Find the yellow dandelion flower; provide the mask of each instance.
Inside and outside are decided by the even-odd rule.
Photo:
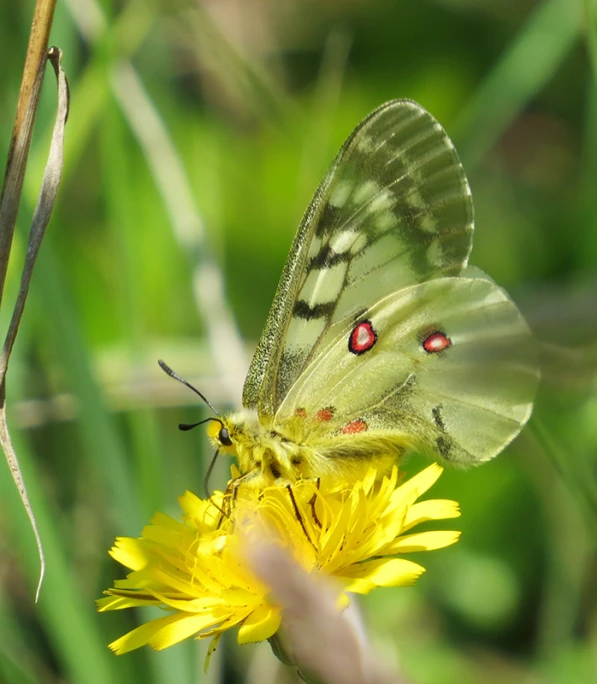
[[[324,490],[313,480],[303,480],[287,486],[271,486],[259,492],[240,486],[236,491],[230,517],[223,517],[224,495],[218,492],[209,500],[202,500],[188,491],[179,500],[183,513],[182,522],[157,513],[138,539],[118,538],[110,552],[113,558],[133,572],[106,592],[108,596],[98,601],[98,610],[103,611],[155,604],[169,613],[139,627],[109,645],[118,655],[147,644],[158,651],[189,637],[218,637],[226,630],[239,625],[238,642],[243,643],[265,640],[273,636],[280,626],[282,608],[271,599],[268,588],[251,573],[246,560],[246,546],[253,534],[286,548],[305,571],[326,575],[334,579],[340,588],[339,605],[347,605],[346,593],[367,593],[376,587],[412,585],[425,570],[421,565],[401,557],[405,553],[438,549],[456,542],[460,533],[453,531],[409,532],[421,522],[458,517],[458,504],[447,500],[416,501],[439,477],[443,469],[436,463],[400,485],[396,468],[379,482],[374,469],[361,481]]]

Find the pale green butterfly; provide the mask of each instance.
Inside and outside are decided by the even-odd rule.
[[[257,487],[276,481],[292,482],[301,477],[359,478],[373,465],[381,474],[408,450],[429,451],[441,460],[470,465],[491,459],[516,437],[529,418],[539,375],[532,336],[521,314],[506,293],[486,275],[467,266],[473,231],[473,209],[470,188],[454,147],[441,125],[416,102],[396,99],[377,108],[351,133],[315,194],[298,229],[244,387],[242,411],[212,420],[208,431],[218,449],[237,455],[242,481]]]

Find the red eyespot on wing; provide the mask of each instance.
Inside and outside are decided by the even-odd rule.
[[[306,410],[303,408],[297,408],[295,412],[295,415],[298,417],[302,418],[306,418]]]
[[[342,434],[354,434],[366,431],[368,428],[367,423],[361,419],[356,419],[347,424],[342,427]]]
[[[422,345],[425,351],[429,353],[436,353],[444,350],[450,347],[452,343],[450,339],[442,331],[435,331],[427,336]]]
[[[350,334],[348,344],[348,348],[351,353],[358,355],[362,354],[371,349],[375,344],[377,340],[377,334],[373,328],[371,322],[366,320],[357,324]]]
[[[315,417],[317,421],[326,422],[331,420],[334,414],[334,407],[327,407],[318,411]]]

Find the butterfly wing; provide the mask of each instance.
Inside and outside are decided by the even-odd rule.
[[[321,339],[318,352],[285,397],[276,415],[275,428],[283,431],[286,424],[300,417],[304,425],[300,431],[306,442],[323,456],[374,457],[376,450],[402,451],[413,446],[428,450],[445,459],[462,463],[474,463],[494,457],[516,436],[530,415],[538,378],[533,340],[525,321],[505,292],[485,276],[441,278],[401,289],[375,301],[360,316],[348,316],[329,327]]]
[[[322,337],[336,323],[357,315],[373,296],[380,298],[402,288],[436,278],[458,274],[466,266],[471,246],[473,226],[473,211],[469,186],[453,145],[439,123],[419,105],[411,101],[399,100],[382,105],[358,126],[341,149],[308,208],[296,235],[244,387],[243,405],[257,408],[261,424],[271,426],[277,411],[288,392],[314,357],[318,356]]]

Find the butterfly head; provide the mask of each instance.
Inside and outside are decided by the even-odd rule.
[[[234,437],[237,436],[235,426],[230,419],[218,416],[210,419],[207,425],[207,433],[215,447],[220,451],[226,453],[235,453],[235,444]]]

